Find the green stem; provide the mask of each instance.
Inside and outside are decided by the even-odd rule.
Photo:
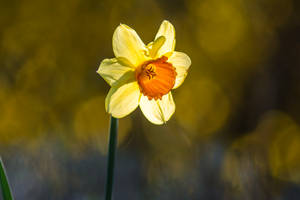
[[[3,198],[3,200],[13,200],[13,197],[12,197],[10,188],[7,178],[3,162],[2,161],[2,160],[0,156],[0,179],[2,192]]]
[[[108,153],[108,159],[107,172],[106,191],[106,195],[105,199],[107,200],[111,200],[112,198],[113,183],[114,173],[115,154],[116,150],[117,142],[118,124],[118,119],[115,118],[111,116],[110,121],[110,129]]]

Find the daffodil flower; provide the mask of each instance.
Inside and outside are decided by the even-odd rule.
[[[191,64],[191,60],[185,53],[174,51],[175,47],[175,30],[172,24],[166,20],[163,21],[153,42],[145,45],[136,32],[131,28],[121,23],[116,29],[113,35],[112,45],[115,58],[109,59],[104,59],[101,63],[97,71],[111,87],[105,100],[105,105],[106,111],[116,118],[122,118],[129,114],[139,106],[147,119],[154,124],[162,124],[169,120],[175,111],[175,104],[170,90],[180,87],[187,75],[187,72]]]

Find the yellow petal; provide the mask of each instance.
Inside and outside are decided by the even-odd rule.
[[[142,63],[145,59],[145,52],[147,52],[147,47],[146,49],[145,45],[136,32],[132,29],[126,25],[122,24],[116,28],[116,29],[113,35],[113,50],[116,57],[121,57],[125,58],[131,63],[135,66],[137,66]]]
[[[168,62],[170,62],[176,69],[177,74],[174,87],[172,88],[174,89],[180,86],[184,81],[186,76],[187,76],[188,70],[191,64],[191,61],[189,57],[185,53],[174,51],[172,55],[169,57]]]
[[[148,44],[147,46],[149,50],[149,56],[153,58],[156,58],[154,57],[158,54],[157,53],[165,42],[166,40],[167,39],[163,36],[159,36],[161,37],[158,37],[155,41]]]
[[[159,125],[164,123],[169,120],[175,111],[175,105],[171,92],[161,98],[163,99],[161,100],[157,100],[151,99],[153,100],[148,100],[148,97],[142,95],[140,101],[140,107],[145,117],[151,122]]]
[[[134,111],[138,105],[139,102],[140,92],[138,84],[134,79],[134,74],[128,73],[126,73],[123,77],[116,82],[110,90],[105,100],[105,105],[106,111],[111,114],[112,114],[113,117],[120,118],[124,117]]]
[[[157,52],[157,53],[156,57],[160,57],[166,54],[166,53],[173,52],[175,48],[175,31],[174,27],[169,21],[165,20],[164,20],[161,25],[159,29],[157,34],[156,35],[155,40],[162,36],[164,36],[166,40],[165,41],[163,45],[161,47]]]
[[[97,73],[101,75],[104,80],[110,85],[112,85],[123,76],[126,72],[131,71],[135,70],[134,69],[130,67],[121,65],[116,58],[111,58],[113,59],[104,59],[101,63],[97,71]]]

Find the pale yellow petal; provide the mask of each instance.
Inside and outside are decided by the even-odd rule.
[[[174,87],[172,88],[174,89],[180,86],[184,81],[186,76],[187,76],[188,70],[191,64],[191,60],[190,60],[189,56],[184,53],[180,52],[174,51],[170,57],[169,56],[168,62],[170,62],[176,69],[177,74]]]
[[[174,26],[169,22],[170,21],[164,20],[161,25],[156,35],[155,40],[160,37],[163,36],[165,37],[165,41],[163,45],[161,47],[157,52],[157,53],[156,57],[160,57],[166,54],[166,53],[173,52],[175,48],[175,30]]]
[[[145,117],[151,122],[158,125],[162,124],[169,120],[175,111],[175,105],[171,92],[161,98],[163,99],[161,100],[157,100],[151,99],[153,100],[148,100],[148,97],[142,95],[140,101],[140,107]]]
[[[159,36],[161,37],[158,37],[155,41],[148,44],[147,46],[149,50],[149,55],[151,58],[155,58],[157,54],[157,53],[163,45],[165,43],[166,39],[164,36]]]
[[[137,66],[142,63],[145,59],[145,54],[147,51],[147,47],[146,49],[145,45],[136,32],[131,28],[126,25],[122,24],[116,28],[116,29],[113,35],[113,50],[116,57],[126,58],[127,60],[135,66]]]
[[[139,103],[140,92],[138,84],[134,79],[133,74],[127,73],[124,76],[116,82],[110,90],[105,100],[105,107],[107,112],[111,114],[112,114],[113,117],[120,118],[124,117],[129,114],[133,111],[135,110]]]
[[[114,83],[122,77],[125,73],[129,71],[133,71],[134,69],[130,67],[126,66],[120,64],[116,58],[111,58],[113,59],[104,59],[101,63],[97,71],[97,73],[101,75],[104,80],[110,85],[114,84]]]

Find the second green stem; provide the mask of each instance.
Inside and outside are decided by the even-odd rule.
[[[110,128],[108,153],[107,173],[106,186],[106,192],[105,199],[107,200],[111,200],[112,198],[113,184],[114,174],[115,156],[116,149],[117,145],[118,129],[118,119],[115,118],[111,116],[110,121]]]

